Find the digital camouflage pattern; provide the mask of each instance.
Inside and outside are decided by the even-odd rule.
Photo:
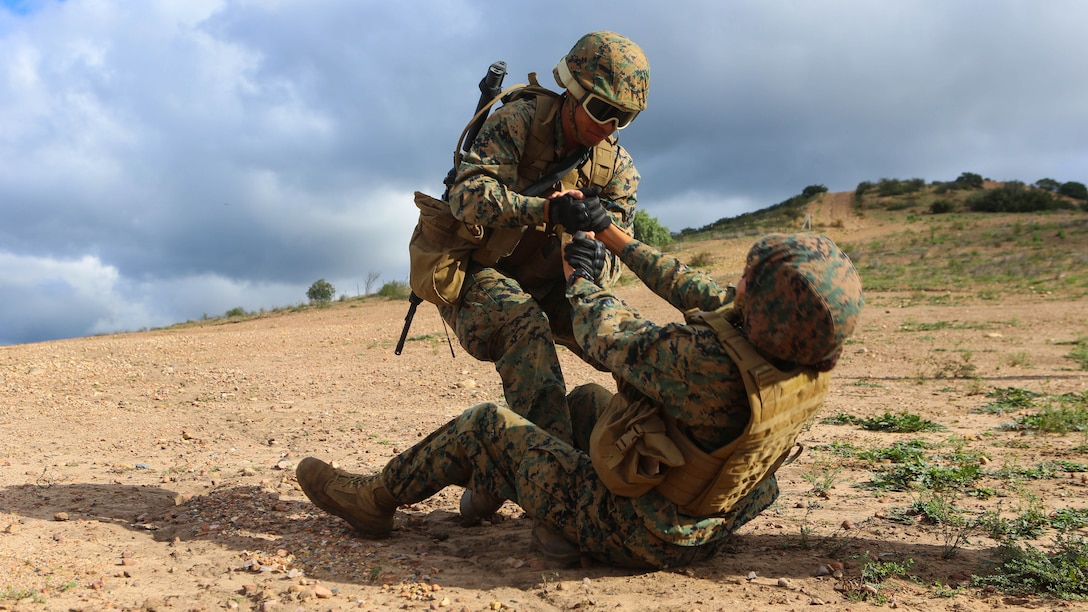
[[[548,237],[536,249],[546,264],[516,266],[505,260],[492,267],[470,266],[461,300],[457,305],[439,307],[443,319],[450,324],[463,348],[476,359],[493,362],[503,382],[507,406],[568,440],[570,435],[565,397],[566,389],[555,348],[557,342],[581,355],[572,333],[570,304],[564,295],[565,284],[558,238]],[[527,179],[518,175],[522,153],[527,149],[537,101],[529,96],[502,106],[485,122],[471,150],[465,154],[448,198],[452,214],[463,222],[492,228],[533,227],[544,223],[544,198],[521,196],[515,189]],[[640,177],[628,152],[616,143],[616,163],[612,177],[599,196],[615,225],[631,234]],[[610,285],[619,277],[621,267],[618,258],[609,254],[600,282]],[[566,146],[558,120],[553,133],[555,158],[562,157]],[[525,240],[541,238],[540,232],[527,231]],[[579,176],[579,187],[589,186],[589,177]]]
[[[465,153],[449,195],[449,201],[453,215],[466,223],[492,228],[506,228],[542,225],[546,222],[544,215],[545,198],[524,196],[517,192],[522,154],[527,148],[536,107],[536,99],[527,97],[502,105],[485,121],[470,151]],[[628,152],[616,142],[616,161],[614,173],[609,183],[603,187],[599,197],[617,225],[630,232],[637,201],[637,189],[641,178]],[[565,142],[559,121],[554,121],[554,160],[577,147]],[[578,187],[589,187],[589,177],[580,176]]]
[[[457,485],[516,501],[526,512],[576,544],[583,553],[610,565],[639,568],[669,568],[708,558],[721,549],[726,537],[772,504],[780,491],[773,475],[737,503],[728,513],[700,518],[685,515],[655,490],[634,498],[613,495],[595,472],[588,452],[590,431],[614,393],[599,385],[591,384],[576,388],[565,398],[571,414],[571,440],[563,440],[510,410],[489,403],[476,405],[394,459],[381,472],[382,482],[399,504],[415,503],[433,495],[448,485]],[[614,294],[580,278],[567,291],[574,309],[574,334],[587,356],[609,366],[626,397],[643,397],[675,416],[691,439],[709,452],[739,436],[750,415],[748,397],[737,367],[708,326],[675,323],[659,326],[645,319]],[[713,310],[732,303],[736,291],[635,240],[620,254],[623,261],[653,291],[679,309]],[[762,294],[759,299],[778,299],[772,294]]]
[[[489,403],[476,405],[419,443],[391,460],[380,474],[384,484],[399,504],[411,504],[432,496],[450,483],[516,501],[526,512],[576,544],[583,554],[610,565],[637,568],[664,568],[684,565],[713,556],[724,542],[719,538],[704,540],[701,535],[719,531],[729,534],[775,500],[777,486],[769,482],[731,513],[690,529],[690,536],[704,546],[688,546],[669,541],[647,527],[635,499],[612,495],[596,475],[587,453],[560,440],[510,410]],[[580,387],[569,397],[572,413],[595,409],[593,392],[580,394]]]
[[[757,241],[749,251],[744,275],[747,295],[743,304],[744,331],[751,343],[765,356],[787,362],[811,366],[837,356],[846,339],[856,327],[864,302],[860,278],[850,259],[828,237],[810,233],[795,234],[771,234]]]
[[[587,34],[578,40],[567,55],[561,61],[565,62],[571,74],[586,91],[595,93],[616,105],[628,110],[645,111],[650,79],[650,69],[648,60],[641,48],[628,38],[614,32],[599,31]],[[553,69],[553,75],[560,86],[566,87],[559,74],[558,69]]]

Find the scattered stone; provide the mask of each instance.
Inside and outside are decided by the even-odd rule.
[[[757,578],[757,574],[755,571],[751,571],[747,573],[746,579],[749,581],[753,580]]]
[[[854,526],[853,522],[848,519],[842,522],[842,528],[845,530],[849,530],[854,528]]]
[[[54,520],[60,522],[69,521],[69,514],[66,512],[56,512],[53,517]]]
[[[790,586],[790,581],[786,578],[779,578],[777,581],[777,585],[780,587],[786,587]]]

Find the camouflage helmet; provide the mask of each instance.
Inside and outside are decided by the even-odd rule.
[[[846,339],[855,330],[864,302],[860,278],[850,259],[827,237],[811,233],[771,234],[757,241],[749,251],[744,275],[745,289],[739,306],[742,312],[744,330],[750,342],[764,356],[805,366],[813,366],[837,358]]]
[[[568,90],[577,98],[582,98],[588,93],[594,93],[620,108],[632,111],[643,111],[646,107],[646,99],[649,87],[649,63],[642,49],[628,38],[613,32],[597,31],[585,35],[578,40],[567,55],[561,59],[553,70],[553,75],[560,86]]]

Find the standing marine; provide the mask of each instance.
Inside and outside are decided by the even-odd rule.
[[[598,230],[611,225],[631,235],[640,176],[629,154],[618,142],[617,131],[627,127],[646,106],[650,68],[642,49],[627,37],[604,30],[583,35],[553,69],[553,77],[564,90],[558,94],[539,85],[531,73],[528,86],[512,92],[484,123],[465,155],[457,157],[456,173],[443,201],[417,192],[415,201],[422,212],[410,244],[413,293],[435,304],[465,350],[475,358],[493,363],[502,381],[506,406],[567,443],[573,435],[565,385],[555,343],[559,343],[601,369],[574,340],[562,266],[561,245],[564,234]],[[462,499],[461,511],[466,523],[493,514],[505,500],[468,490]],[[621,271],[618,258],[611,254],[593,281],[607,288],[617,280]],[[542,194],[525,195],[526,190],[542,181],[548,182]]]

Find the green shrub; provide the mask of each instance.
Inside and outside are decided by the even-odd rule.
[[[1019,213],[1054,210],[1063,206],[1050,192],[1039,189],[1028,189],[1019,181],[1009,181],[1002,187],[975,194],[968,199],[967,203],[970,210],[977,212],[1014,213]]]
[[[945,199],[940,199],[933,202],[930,206],[930,214],[945,214],[955,210],[955,205],[952,201]]]
[[[637,209],[633,217],[633,222],[634,238],[642,242],[659,247],[664,247],[669,245],[673,240],[670,232],[668,228],[660,224],[656,218],[649,215],[645,210]]]
[[[411,291],[410,287],[406,281],[391,281],[384,284],[377,293],[379,297],[398,299],[407,299]]]

